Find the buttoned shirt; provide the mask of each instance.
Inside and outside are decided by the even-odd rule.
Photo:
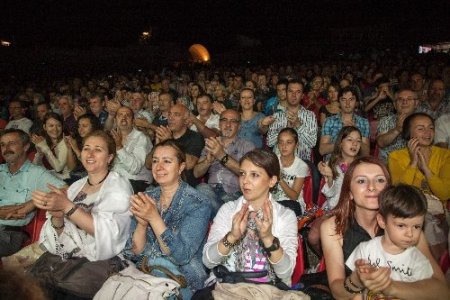
[[[32,164],[30,161],[26,160],[19,170],[13,174],[9,170],[8,164],[0,164],[0,206],[23,204],[31,199],[31,193],[36,190],[47,192],[49,192],[47,185],[48,184],[58,187],[63,187],[65,183],[51,174],[48,170],[43,167]],[[0,225],[19,226],[27,225],[34,216],[34,212],[27,215],[24,219],[12,220],[0,220]]]

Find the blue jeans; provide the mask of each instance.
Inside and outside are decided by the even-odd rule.
[[[242,194],[240,191],[231,194],[227,194],[223,188],[222,184],[210,184],[202,183],[196,186],[196,190],[203,194],[210,201],[211,207],[211,211],[210,220],[213,220],[219,209],[224,203],[238,199]]]

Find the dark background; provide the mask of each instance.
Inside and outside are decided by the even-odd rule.
[[[141,32],[152,28],[151,43],[157,44],[168,41],[187,46],[192,43],[201,43],[214,51],[224,51],[237,45],[237,34],[260,41],[263,46],[276,47],[282,44],[289,44],[293,39],[297,42],[306,42],[319,39],[325,41],[330,37],[330,30],[358,28],[363,32],[375,31],[391,40],[393,35],[410,43],[426,43],[449,39],[449,23],[450,1],[398,0],[361,1],[333,0],[299,0],[295,1],[239,0],[166,1],[122,0],[113,1],[97,0],[61,1],[51,0],[2,0],[0,6],[0,38],[12,41],[16,47],[30,47],[49,46],[77,48],[88,48],[92,46],[124,47],[138,43]]]

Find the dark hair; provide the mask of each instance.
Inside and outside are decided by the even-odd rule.
[[[244,160],[248,160],[257,166],[264,169],[270,178],[276,175],[277,181],[280,179],[280,166],[278,158],[273,151],[268,150],[264,149],[255,149],[248,152],[238,161],[240,166]]]
[[[424,216],[427,212],[427,201],[425,195],[417,188],[413,186],[404,184],[400,184],[396,186],[390,186],[380,193],[379,198],[379,214],[385,218],[389,215],[401,218],[410,218],[418,216]]]
[[[4,300],[20,299],[37,300],[41,300],[48,299],[46,294],[44,290],[36,279],[16,271],[10,270],[0,269],[0,298]]]
[[[335,142],[333,151],[331,154],[329,164],[333,174],[333,179],[336,179],[338,175],[337,169],[339,160],[342,159],[342,149],[341,145],[343,140],[344,139],[353,132],[357,131],[362,138],[362,135],[360,131],[357,127],[351,126],[343,126],[339,132]],[[360,149],[358,153],[358,157],[361,153],[361,146]]]
[[[252,89],[247,87],[245,87],[240,90],[240,94],[242,94],[242,92],[247,91],[251,92],[253,96],[254,99],[255,97],[255,90]]]
[[[203,94],[199,94],[197,98],[197,99],[202,98],[207,98],[210,103],[213,103],[213,100],[211,95],[207,93],[201,93]]]
[[[49,112],[44,116],[43,121],[43,125],[47,126],[46,125],[46,122],[51,119],[54,119],[61,123],[62,130],[61,135],[58,139],[57,143],[58,143],[62,140],[63,136],[64,124],[62,116],[54,112]],[[52,148],[52,142],[50,137],[47,133],[45,129],[43,132],[43,133],[48,146],[51,148]]]
[[[170,97],[172,104],[176,104],[176,99],[174,99],[171,93],[167,92],[161,92],[158,96],[158,100],[159,102],[159,98],[163,95],[168,95]]]
[[[302,86],[302,90],[304,90],[305,86],[303,82],[300,80],[296,79],[292,79],[288,81],[287,87],[292,84],[300,84]]]
[[[84,145],[87,139],[91,137],[98,137],[103,138],[107,145],[108,150],[108,154],[112,154],[115,158],[116,154],[116,145],[115,141],[110,134],[102,130],[97,130],[93,131],[84,137],[83,141],[83,145]]]
[[[18,99],[14,99],[10,101],[8,105],[8,106],[12,104],[10,103],[19,103],[20,107],[23,109],[28,108],[28,104],[24,101]]]
[[[28,134],[24,131],[20,129],[12,128],[8,128],[10,129],[0,130],[0,138],[7,134],[15,133],[18,134],[21,140],[23,145],[31,144],[30,143],[30,138]]]
[[[282,79],[279,79],[276,85],[277,86],[281,85],[285,85],[287,88],[288,82],[289,81],[285,78],[280,78]]]
[[[283,129],[278,133],[277,140],[277,142],[279,142],[279,138],[282,133],[288,133],[292,135],[296,144],[300,143],[299,142],[298,134],[297,131],[290,127],[287,127]]]
[[[359,101],[358,94],[355,89],[351,86],[347,86],[339,90],[338,97],[339,100],[345,93],[349,93],[350,92],[356,98],[356,102],[358,102]]]
[[[355,207],[355,202],[350,198],[351,190],[351,182],[355,168],[363,163],[372,164],[378,165],[382,170],[387,181],[387,186],[391,185],[391,178],[389,173],[384,163],[376,158],[369,156],[364,156],[355,159],[350,165],[346,173],[345,173],[338,202],[335,208],[331,211],[331,215],[335,215],[336,233],[342,235],[347,229],[351,221],[354,217]]]
[[[418,117],[425,117],[429,118],[432,122],[432,123],[434,127],[434,119],[429,115],[425,113],[421,112],[416,112],[418,113],[414,113],[405,118],[403,125],[402,132],[402,136],[405,141],[407,141],[411,139],[411,125],[414,119]]]
[[[84,114],[79,117],[78,116],[77,125],[77,129],[81,119],[89,119],[90,122],[92,127],[92,131],[102,129],[100,123],[99,119],[94,114],[90,113],[85,113],[87,114]]]

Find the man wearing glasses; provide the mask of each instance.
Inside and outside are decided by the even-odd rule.
[[[219,125],[221,136],[208,138],[205,141],[205,147],[199,160],[194,169],[194,177],[200,178],[208,174],[208,183],[198,184],[197,189],[208,197],[211,201],[212,212],[211,219],[213,218],[222,204],[229,201],[234,201],[240,196],[239,179],[239,160],[244,155],[255,148],[254,144],[248,140],[242,139],[237,136],[240,124],[240,114],[234,110],[229,109],[222,112],[219,121]]]
[[[419,105],[419,101],[416,92],[408,89],[403,89],[396,93],[394,104],[397,113],[388,115],[380,119],[377,129],[377,144],[380,149],[378,157],[386,163],[390,152],[406,147],[406,143],[402,136],[403,123],[406,117],[413,113]]]

